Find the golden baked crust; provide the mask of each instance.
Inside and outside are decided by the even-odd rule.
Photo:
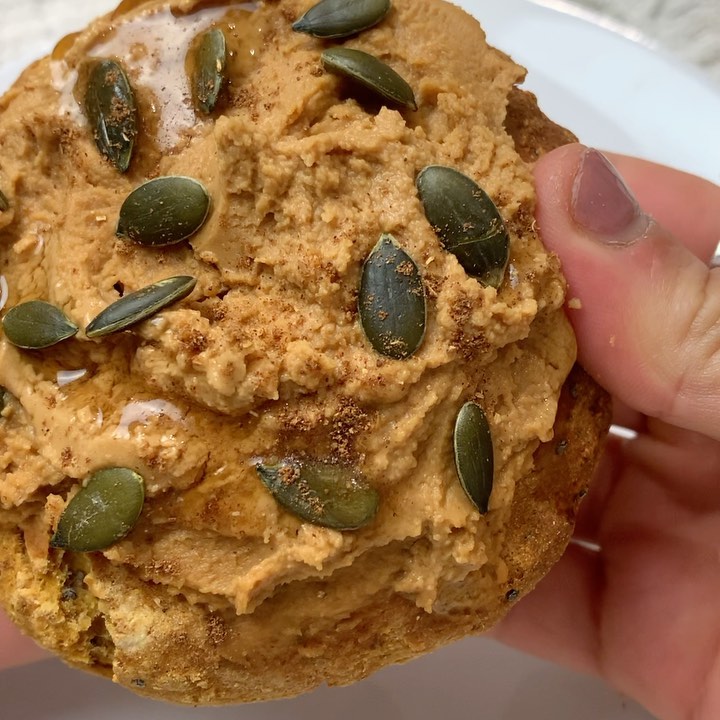
[[[504,123],[505,128],[514,141],[518,153],[523,160],[530,163],[535,162],[541,155],[565,144],[576,142],[577,139],[573,133],[554,122],[539,110],[536,96],[532,93],[515,86],[510,92],[508,98],[507,113]]]
[[[576,512],[593,472],[609,422],[609,397],[576,365],[563,388],[553,440],[537,448],[535,469],[522,481],[512,505],[505,558],[509,569],[507,580],[497,585],[491,602],[478,607],[475,596],[478,589],[470,576],[458,595],[447,600],[453,604],[452,612],[425,613],[386,586],[379,588],[371,603],[341,618],[318,616],[323,621],[312,636],[303,636],[302,629],[293,625],[293,605],[310,603],[323,613],[316,588],[305,588],[303,593],[281,592],[265,612],[286,631],[261,643],[246,635],[249,626],[228,627],[220,615],[186,603],[161,586],[151,588],[106,563],[94,568],[103,578],[65,602],[62,590],[83,584],[61,566],[41,575],[32,568],[20,531],[0,532],[0,596],[16,624],[74,666],[104,674],[140,693],[181,703],[221,703],[262,700],[298,694],[323,683],[339,685],[352,683],[391,663],[404,661],[465,636],[487,630],[505,614],[514,601],[530,591],[561,556],[572,534]],[[153,639],[139,654],[115,649],[92,593],[103,600],[105,614],[116,625],[125,620],[145,625]],[[229,662],[222,651],[228,633],[239,633],[249,650],[245,659]]]
[[[362,35],[357,45],[376,52],[392,38],[394,59],[419,92],[421,109],[409,128],[398,112],[373,112],[353,102],[329,102],[338,84],[317,71],[318,41],[295,38],[285,27],[309,2],[264,5],[267,45],[299,74],[281,86],[291,99],[273,94],[261,104],[258,86],[268,87],[271,68],[265,64],[244,88],[231,88],[225,118],[183,140],[167,158],[149,145],[127,179],[102,162],[76,119],[33,109],[33,92],[52,86],[48,61],[31,68],[3,101],[0,143],[6,150],[0,181],[11,185],[12,212],[0,217],[0,266],[10,279],[12,301],[47,296],[81,319],[99,307],[114,279],[156,280],[158,261],[165,275],[191,271],[200,277],[200,291],[156,325],[99,345],[79,340],[48,355],[25,355],[0,340],[0,380],[13,394],[0,425],[0,602],[19,626],[72,665],[101,673],[138,692],[182,703],[228,703],[294,695],[321,684],[348,684],[378,669],[491,626],[551,568],[569,542],[576,508],[593,471],[610,418],[607,396],[574,363],[574,340],[562,310],[563,286],[556,260],[541,248],[534,229],[530,161],[570,137],[541,114],[532,96],[516,88],[524,70],[484,44],[482,31],[459,10],[433,0],[400,0],[385,25]],[[497,293],[468,279],[422,223],[412,185],[415,173],[428,159],[455,165],[479,178],[499,203],[512,235],[514,279]],[[400,233],[423,259],[435,323],[418,358],[378,362],[357,329],[353,295],[360,264],[382,230]],[[103,218],[132,187],[149,175],[191,170],[214,190],[213,217],[191,245],[160,256],[113,242],[101,219],[72,279],[51,255],[68,251],[67,233],[82,232],[91,214]],[[381,494],[381,511],[373,526],[349,534],[317,528],[280,511],[259,482],[248,460],[269,451],[333,453],[360,466]],[[47,548],[49,536],[79,479],[109,461],[134,467],[145,476],[149,495],[140,522],[128,537],[104,552],[81,554]],[[459,489],[452,466],[451,425],[456,410],[468,397],[484,402],[496,443],[496,485],[489,514],[481,518]],[[301,236],[301,242],[274,255],[259,243],[233,255],[225,240],[229,227],[246,234],[259,207],[265,208],[252,229],[258,236],[283,213],[305,218],[303,231],[276,222],[264,238]],[[244,374],[213,374],[231,332],[237,347],[256,341]],[[80,61],[106,27],[102,20],[60,56],[69,66]],[[53,182],[37,178],[45,212],[27,220],[33,192],[21,176],[37,165]],[[121,411],[134,401],[157,402],[155,392],[182,408],[182,424],[168,406],[132,407],[146,426],[138,430]],[[353,239],[343,244],[347,226],[323,236],[344,207],[332,195],[361,210],[352,219]],[[42,222],[59,224],[66,235],[48,238],[37,261],[29,239]],[[48,379],[67,367],[91,368],[83,382],[60,390]],[[290,197],[308,167],[315,184],[303,187],[293,208],[275,199]],[[263,365],[277,344],[283,352],[277,378]],[[53,296],[57,280],[76,283],[73,299]],[[61,212],[68,175],[73,177],[73,212]],[[322,206],[322,223],[302,203],[303,193]],[[20,292],[14,279],[32,270],[33,288]],[[268,326],[268,334],[242,335],[254,323]],[[444,64],[435,72],[424,60],[440,53]],[[337,314],[323,298],[334,293],[344,312]],[[377,191],[377,173],[387,168],[387,185]],[[284,281],[279,288],[267,281],[268,268]],[[275,168],[267,158],[291,148]],[[314,261],[309,237],[325,252]],[[227,195],[220,181],[238,183]],[[15,465],[22,449],[26,467]]]

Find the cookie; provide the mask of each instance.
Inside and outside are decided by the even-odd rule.
[[[0,345],[0,604],[22,629],[73,666],[100,673],[140,693],[181,703],[216,704],[296,695],[323,683],[344,684],[491,626],[546,573],[562,554],[609,424],[609,399],[576,364],[575,338],[563,311],[565,285],[557,259],[543,248],[534,225],[533,160],[573,136],[544,118],[532,96],[517,87],[526,71],[487,43],[478,22],[441,0],[410,0],[324,5],[292,0],[260,4],[132,1],[59,44],[52,56],[30,67],[0,102],[0,187],[7,202],[0,214],[0,270],[7,288]]]

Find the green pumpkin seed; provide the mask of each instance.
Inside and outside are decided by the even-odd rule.
[[[325,50],[322,54],[322,63],[326,70],[350,78],[385,99],[411,109],[417,110],[417,104],[412,90],[408,83],[396,72],[389,66],[377,58],[363,51],[344,47],[336,47]]]
[[[362,271],[358,301],[358,306],[361,325],[373,348],[379,353],[395,359],[403,359],[412,355],[420,346],[424,337],[426,321],[426,302],[423,282],[417,266],[410,256],[399,246],[391,234],[383,234],[365,262]]]
[[[74,336],[78,331],[78,327],[57,307],[44,301],[34,300],[19,304],[8,311],[2,321],[4,333],[8,340],[13,344],[24,349],[40,349],[48,347]]]
[[[453,438],[456,469],[461,485],[470,499],[482,514],[487,512],[493,485],[494,463],[492,437],[485,413],[479,405],[473,402],[468,402],[461,409],[456,419]]]
[[[102,550],[110,546],[130,532],[139,518],[144,502],[144,480],[139,474],[127,468],[115,467],[96,471],[69,503],[62,514],[57,529],[50,542],[52,547],[63,548],[76,552],[88,552]]]
[[[358,33],[373,26],[382,20],[391,8],[391,0],[322,0],[311,8],[292,25],[293,31],[306,33],[319,38],[344,38]]]
[[[378,508],[379,497],[377,491],[373,489],[359,473],[348,467],[319,461],[303,461],[295,459],[285,459],[272,464],[258,463],[256,469],[262,481],[280,504],[296,516],[313,524],[340,530],[353,530],[368,524],[374,517]]]
[[[194,68],[192,80],[193,96],[196,107],[201,113],[209,114],[213,111],[226,78],[227,51],[225,37],[222,30],[215,28],[204,33],[196,50],[193,64]]]
[[[210,199],[206,189],[200,182],[191,178],[179,176],[167,176],[151,180],[136,188],[126,199],[121,207],[116,234],[121,237],[129,238],[143,245],[152,246],[164,246],[178,243],[190,237],[200,229],[208,216]]]
[[[120,172],[124,172],[129,168],[137,132],[137,112],[134,94],[127,76],[120,64],[112,60],[101,60],[95,64],[90,73],[85,94],[85,111],[98,149]]]
[[[8,211],[9,207],[9,203],[6,197],[2,191],[0,189],[0,212]]]
[[[125,329],[151,316],[173,303],[182,299],[191,293],[196,284],[196,279],[189,276],[175,276],[157,282],[125,296],[113,303],[100,313],[90,322],[85,331],[87,338],[99,337]]]
[[[427,167],[418,175],[416,183],[426,216],[445,249],[454,254],[467,273],[486,285],[498,288],[503,280],[509,257],[509,235],[503,219],[493,201],[473,180],[452,168],[437,165]]]

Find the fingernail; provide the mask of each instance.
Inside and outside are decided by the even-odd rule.
[[[644,216],[634,196],[614,167],[603,154],[593,149],[587,149],[583,156],[574,181],[571,208],[572,216],[578,225],[597,236],[597,239],[605,243],[623,245],[631,242],[639,236],[628,232]]]

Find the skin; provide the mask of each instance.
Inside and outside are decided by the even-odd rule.
[[[502,641],[580,671],[598,675],[664,720],[709,720],[720,717],[720,287],[720,270],[708,268],[720,236],[720,187],[684,173],[626,157],[609,156],[645,211],[609,245],[572,220],[573,184],[586,149],[574,144],[548,154],[536,165],[537,219],[545,244],[560,256],[570,286],[569,297],[580,299],[580,310],[567,310],[578,337],[580,362],[614,397],[616,422],[637,431],[635,440],[610,439],[591,491],[581,509],[575,539],[562,560],[532,594],[523,599],[492,634]],[[32,661],[44,655],[0,616],[0,667]],[[592,551],[577,541],[593,542],[601,549]]]
[[[611,439],[579,519],[575,537],[601,546],[597,553],[574,543],[550,575],[508,617],[494,633],[502,641],[601,678],[638,701],[663,720],[709,720],[720,717],[720,415],[720,270],[707,267],[720,237],[720,188],[700,179],[629,158],[611,157],[651,219],[641,218],[618,240],[631,244],[609,246],[574,223],[571,212],[573,183],[585,149],[571,145],[547,155],[536,167],[538,201],[537,220],[545,243],[560,256],[570,287],[569,297],[579,298],[582,309],[567,311],[578,337],[580,363],[614,396],[616,422],[639,432],[634,441]]]

